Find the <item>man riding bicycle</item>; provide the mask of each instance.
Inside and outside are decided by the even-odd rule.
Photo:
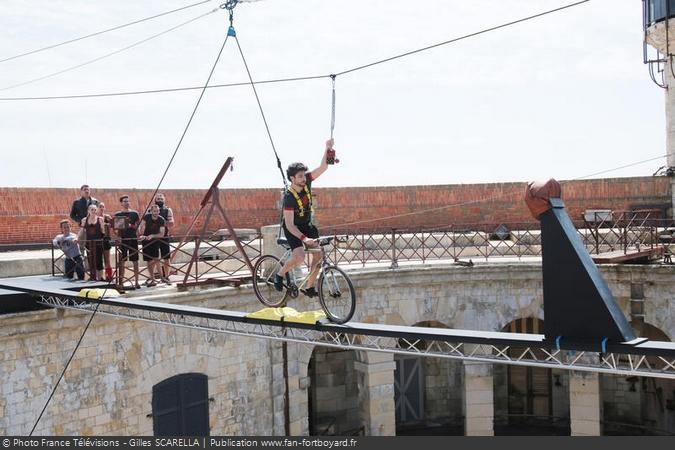
[[[314,181],[325,172],[328,167],[328,157],[329,151],[333,150],[333,139],[326,141],[326,147],[319,167],[310,171],[303,163],[292,163],[286,170],[287,177],[291,184],[284,195],[283,204],[283,229],[285,236],[292,251],[292,255],[276,275],[274,284],[276,291],[282,291],[284,287],[283,281],[288,272],[303,263],[305,256],[304,246],[315,249],[319,244],[316,240],[319,236],[318,230],[313,223],[313,206],[311,186]],[[316,253],[311,253],[310,260],[310,274],[306,283],[306,288],[301,292],[310,298],[319,295],[314,287],[318,273],[317,267],[321,262],[321,256]]]

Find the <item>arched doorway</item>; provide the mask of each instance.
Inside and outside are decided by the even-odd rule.
[[[495,365],[493,369],[495,413],[495,435],[527,434],[532,435],[570,435],[569,408],[569,386],[567,371],[537,367],[510,365]],[[517,319],[506,325],[501,331],[508,332],[539,334],[543,332],[544,321],[532,317]],[[510,348],[509,357],[518,357],[524,352],[525,348]]]
[[[649,377],[608,375],[602,374],[600,380],[602,403],[602,435],[675,435],[675,381],[671,380]],[[669,337],[660,329],[642,321],[634,321],[630,323],[638,336],[643,337],[656,341],[670,341]],[[647,362],[654,368],[662,367],[664,363],[655,357],[648,357]]]
[[[397,354],[394,358],[395,364],[394,383],[396,414],[396,425],[397,435],[463,435],[463,376],[462,363],[457,360]],[[448,328],[444,324],[434,321],[426,321],[413,325],[420,327]],[[420,351],[424,343],[418,343],[414,346]],[[409,345],[404,342],[399,342],[401,348]]]
[[[308,416],[309,434],[313,436],[322,435],[351,435],[358,434],[363,428],[359,407],[359,395],[358,376],[355,369],[356,351],[317,346],[313,351],[308,366],[308,375],[310,379],[310,385],[308,391]]]
[[[152,406],[153,428],[154,436],[209,436],[209,414],[208,379],[206,375],[198,373],[185,373],[168,378],[152,387]]]

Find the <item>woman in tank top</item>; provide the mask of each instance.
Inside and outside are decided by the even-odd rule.
[[[109,283],[113,278],[113,273],[111,263],[111,252],[112,246],[111,239],[111,235],[113,224],[112,225],[113,220],[111,216],[105,212],[105,203],[99,200],[98,211],[99,216],[103,218],[104,225],[103,242],[103,254],[105,270],[105,278]]]
[[[105,225],[102,217],[98,216],[98,210],[97,206],[92,204],[88,208],[87,216],[82,221],[81,226],[85,229],[86,237],[86,245],[90,274],[90,280],[103,280],[103,241]]]

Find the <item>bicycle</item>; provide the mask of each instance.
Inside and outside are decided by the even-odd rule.
[[[333,237],[325,237],[317,240],[319,248],[307,248],[308,253],[321,252],[322,261],[315,270],[319,271],[317,282],[317,289],[319,301],[323,310],[330,321],[339,324],[344,324],[352,318],[355,310],[355,291],[351,279],[343,270],[328,262],[324,247],[332,241]],[[286,239],[280,238],[276,242],[286,250],[281,258],[271,255],[263,255],[255,262],[253,273],[253,286],[255,294],[264,305],[271,307],[278,307],[284,305],[287,297],[296,298],[310,276],[310,271],[303,279],[298,280],[293,269],[286,274],[284,286],[281,292],[277,291],[274,285],[275,276],[292,253]]]

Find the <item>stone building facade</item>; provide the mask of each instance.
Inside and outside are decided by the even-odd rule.
[[[387,435],[405,432],[407,424],[445,425],[459,434],[491,434],[505,432],[517,414],[509,416],[509,409],[524,410],[518,405],[547,403],[551,415],[567,417],[571,434],[599,434],[607,430],[606,423],[632,422],[639,427],[647,422],[655,428],[674,430],[675,384],[665,381],[650,381],[556,371],[549,374],[518,374],[505,367],[428,358],[416,365],[420,394],[403,419],[395,406],[402,387],[396,385],[404,363],[391,354],[333,349],[206,332],[97,315],[35,432],[41,434],[95,434],[150,435],[154,432],[153,387],[177,375],[190,373],[205,374],[208,382],[208,424],[211,435],[304,435],[317,433]],[[543,318],[541,269],[538,263],[480,264],[471,268],[438,265],[388,269],[365,269],[352,272],[359,300],[354,321],[500,331],[529,320],[529,328]],[[0,433],[23,434],[29,432],[85,325],[88,314],[70,311],[45,310],[0,316],[0,390]],[[675,332],[675,279],[672,266],[604,266],[602,272],[626,316],[630,317],[636,294],[642,297],[642,313],[632,318],[656,328],[669,340]],[[178,293],[170,291],[152,298],[157,301],[249,312],[261,308],[249,286]],[[518,393],[512,385],[520,377],[544,381],[544,394]],[[289,305],[301,309],[319,309],[307,299],[297,299]]]

